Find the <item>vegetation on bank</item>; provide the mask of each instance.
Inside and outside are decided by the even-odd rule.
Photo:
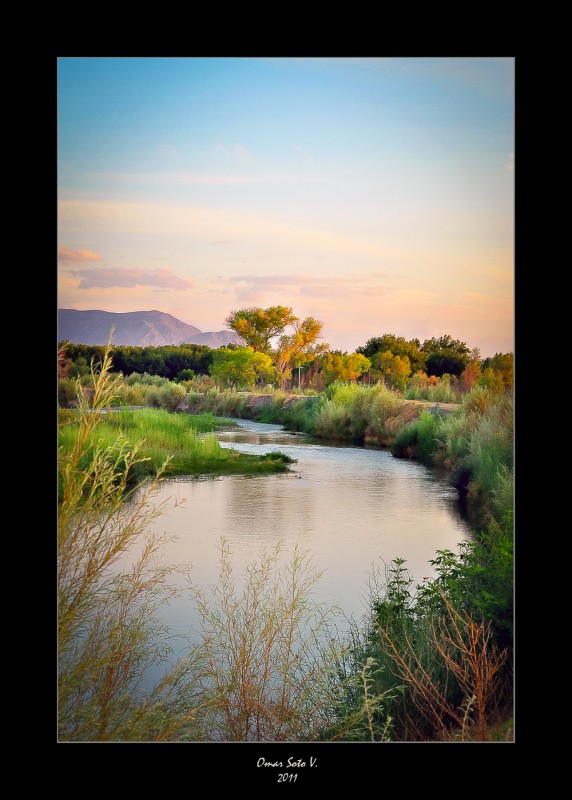
[[[447,402],[452,398],[448,377],[426,384],[427,407],[382,383],[370,385],[353,382],[335,382],[319,395],[310,390],[296,396],[279,389],[250,393],[218,388],[212,378],[203,377],[175,383],[159,376],[134,374],[115,383],[115,395],[110,401],[110,407],[137,406],[166,411],[185,410],[184,421],[143,410],[138,431],[133,430],[134,418],[126,412],[120,412],[117,420],[106,423],[106,430],[115,424],[145,439],[154,434],[157,419],[185,444],[187,457],[182,458],[175,444],[169,444],[166,451],[176,456],[170,469],[195,474],[217,470],[254,469],[256,461],[253,457],[234,457],[217,445],[213,438],[193,436],[200,415],[209,414],[213,417],[246,418],[283,424],[289,430],[305,432],[322,439],[371,444],[389,447],[396,456],[416,459],[448,470],[469,511],[498,520],[512,507],[513,405],[511,393],[478,382],[454,404]],[[59,380],[59,398],[62,407],[77,405],[77,385],[79,380],[84,398],[88,399],[93,390],[93,377]],[[159,438],[159,450],[149,440],[149,447],[154,448],[153,465],[159,464],[162,445]],[[272,464],[259,462],[261,471],[270,469]],[[415,383],[420,391],[422,383],[420,379]]]
[[[104,414],[97,427],[96,436],[88,436],[85,442],[85,453],[80,466],[85,466],[96,446],[102,448],[112,456],[118,467],[122,464],[126,470],[125,452],[131,452],[136,446],[141,458],[129,467],[127,478],[129,483],[138,483],[156,474],[160,469],[164,476],[213,474],[264,474],[286,470],[292,460],[283,453],[275,452],[262,456],[241,453],[221,446],[213,433],[201,433],[201,431],[212,431],[222,424],[209,414],[197,416],[173,414],[163,409],[139,409],[135,411],[120,411]],[[82,429],[81,412],[67,411],[60,414],[59,444],[64,453],[72,449]]]
[[[209,413],[283,424],[289,430],[305,432],[318,438],[386,446],[398,457],[411,458],[446,469],[470,511],[486,522],[491,519],[501,520],[513,503],[513,468],[514,408],[511,394],[497,392],[479,384],[464,395],[461,402],[443,408],[439,402],[426,406],[407,400],[383,383],[368,385],[336,382],[318,397],[291,396],[280,390],[265,393],[263,404],[256,401],[257,396],[209,387],[203,392],[190,390],[186,397],[187,407],[195,413]]]
[[[250,308],[231,312],[226,322],[241,340],[242,346],[232,344],[213,350],[205,346],[186,344],[157,347],[114,346],[111,355],[111,368],[127,376],[149,374],[180,383],[196,378],[213,377],[220,388],[245,390],[273,388],[322,391],[335,382],[385,383],[389,387],[405,393],[407,398],[454,402],[477,384],[500,392],[512,390],[514,362],[513,353],[498,353],[492,358],[482,358],[477,348],[471,350],[466,343],[454,339],[448,334],[421,342],[390,334],[371,338],[353,354],[330,349],[327,344],[317,342],[321,337],[322,323],[310,317],[301,321],[289,308],[277,306],[266,309]],[[60,342],[60,378],[89,377],[91,360],[101,360],[104,346]]]
[[[63,412],[61,434],[58,586],[59,590],[59,738],[72,741],[259,740],[476,741],[512,736],[513,546],[512,506],[513,406],[505,385],[474,381],[456,410],[443,415],[438,402],[428,411],[385,384],[332,383],[321,396],[292,402],[287,393],[274,390],[262,405],[240,391],[219,391],[210,378],[170,381],[141,375],[114,382],[105,356],[100,374],[81,379],[76,411]],[[199,419],[203,431],[215,423],[203,413],[272,421],[325,438],[386,444],[398,455],[446,467],[469,501],[480,510],[477,538],[454,551],[439,550],[432,562],[438,576],[418,584],[399,557],[370,577],[370,614],[353,624],[348,638],[335,635],[335,617],[312,602],[311,593],[319,576],[306,555],[295,553],[286,570],[277,553],[266,553],[250,565],[244,592],[235,590],[230,550],[221,544],[221,579],[210,595],[191,587],[191,599],[198,605],[203,622],[202,643],[150,690],[143,690],[143,678],[149,667],[164,655],[168,640],[156,612],[170,597],[169,568],[155,565],[163,541],[148,534],[149,521],[161,510],[152,506],[153,480],[134,496],[130,479],[152,467],[160,477],[169,467],[165,455],[176,461],[177,441],[192,451],[191,439],[210,440],[196,433]],[[100,413],[114,404],[149,406],[136,412]],[[130,569],[119,570],[119,564],[135,545],[141,554]],[[200,416],[167,413],[182,403]],[[159,438],[154,452],[150,444],[155,433]]]
[[[149,668],[162,662],[170,649],[168,632],[159,620],[159,609],[178,592],[168,582],[175,568],[160,565],[158,557],[166,538],[149,532],[151,523],[166,505],[153,506],[153,495],[164,469],[137,491],[129,487],[129,476],[144,459],[139,446],[107,441],[97,435],[108,416],[101,413],[109,405],[114,390],[105,356],[101,373],[96,377],[89,405],[81,400],[75,434],[69,446],[60,451],[61,503],[58,518],[58,729],[60,741],[87,742],[132,741],[277,741],[312,740],[342,702],[346,684],[332,680],[331,659],[341,656],[342,648],[327,634],[331,612],[315,604],[311,594],[319,577],[307,554],[297,551],[285,564],[279,550],[264,553],[249,566],[243,591],[237,590],[229,547],[221,542],[219,584],[208,594],[191,584],[189,591],[202,616],[202,641],[150,688],[143,682]],[[364,724],[365,714],[358,712],[354,725]]]
[[[490,741],[497,737],[497,730],[504,728],[503,738],[512,738],[512,643],[513,633],[512,558],[512,516],[508,514],[503,525],[492,523],[480,542],[464,542],[457,555],[447,550],[439,551],[431,562],[437,572],[437,578],[416,584],[403,559],[397,558],[381,572],[372,573],[370,585],[369,614],[364,621],[352,623],[349,653],[336,661],[336,672],[346,681],[359,675],[365,664],[371,665],[368,690],[371,696],[384,698],[383,709],[373,712],[371,729],[381,731],[391,718],[391,738],[396,741]],[[350,690],[345,697],[342,717],[321,732],[324,740],[335,739],[346,718],[363,706],[363,696]]]

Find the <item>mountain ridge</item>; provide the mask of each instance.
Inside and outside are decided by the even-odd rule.
[[[111,312],[94,309],[82,311],[75,309],[58,309],[58,341],[66,340],[78,344],[103,345],[107,343],[111,328],[115,328],[112,338],[113,345],[136,346],[140,347],[191,344],[199,344],[206,345],[214,349],[239,340],[234,332],[227,330],[212,332],[203,332],[197,327],[181,321],[172,315],[158,310],[127,312]]]

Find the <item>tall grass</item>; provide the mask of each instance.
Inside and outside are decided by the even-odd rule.
[[[451,384],[451,377],[447,375],[440,378],[433,376],[430,378],[423,374],[416,373],[411,379],[407,390],[405,394],[405,399],[419,400],[423,400],[440,403],[459,403],[460,390],[454,388]]]
[[[138,447],[131,447],[122,439],[110,448],[95,437],[102,417],[98,412],[111,403],[115,387],[110,375],[110,358],[107,350],[99,376],[95,380],[91,408],[77,385],[80,420],[73,443],[59,453],[61,497],[58,518],[58,732],[61,741],[162,741],[193,733],[197,706],[188,679],[192,662],[181,662],[149,691],[143,691],[142,682],[147,669],[163,657],[167,645],[165,628],[158,620],[157,611],[173,594],[168,584],[169,568],[158,566],[155,559],[164,539],[147,533],[150,523],[163,509],[151,501],[157,484],[153,481],[130,503],[123,502],[129,497],[128,474],[143,460]],[[136,542],[145,542],[131,569],[119,573],[117,565]]]
[[[187,401],[189,409],[192,413],[196,413],[209,412],[217,416],[240,418],[246,418],[250,415],[247,412],[249,398],[248,394],[237,392],[233,390],[221,391],[215,387],[202,392],[190,390],[187,395]]]
[[[381,383],[371,386],[366,386],[360,384],[335,382],[327,389],[323,401],[319,403],[315,413],[314,434],[323,438],[362,441],[367,438],[381,440],[386,434],[385,426],[388,420],[399,413],[400,399],[398,394]]]
[[[220,547],[220,578],[210,595],[196,586],[194,592],[202,620],[201,665],[201,690],[211,698],[201,713],[201,724],[211,740],[220,741],[293,741],[312,740],[323,722],[331,699],[328,680],[331,663],[322,657],[316,646],[328,626],[330,611],[316,604],[312,598],[313,589],[320,575],[313,566],[309,555],[296,548],[290,561],[285,565],[280,563],[281,546],[265,552],[248,566],[244,588],[238,591],[228,543],[222,540]]]
[[[457,554],[441,550],[432,562],[437,574],[436,578],[416,584],[403,559],[397,558],[382,571],[374,570],[370,577],[369,614],[361,624],[352,624],[350,653],[335,665],[349,687],[348,675],[353,675],[354,686],[358,684],[365,664],[373,664],[368,691],[370,696],[383,698],[382,706],[373,712],[372,720],[379,730],[389,721],[393,738],[400,741],[453,740],[485,740],[491,738],[491,728],[512,714],[511,668],[512,636],[512,555],[510,523],[503,529],[493,524],[481,542],[464,543]],[[362,706],[362,695],[348,691],[346,695],[347,716]],[[362,739],[369,739],[368,731],[361,726]],[[324,733],[331,739],[333,731],[331,727]]]
[[[221,446],[213,433],[202,433],[198,431],[212,430],[220,424],[210,415],[173,414],[163,409],[139,409],[135,411],[119,411],[103,415],[97,425],[97,444],[125,468],[129,482],[138,482],[162,469],[165,475],[185,474],[194,475],[213,473],[266,473],[286,470],[290,459],[282,454],[274,453],[263,457],[240,453]],[[78,436],[83,435],[82,419],[66,416],[60,430],[60,445],[66,453],[76,446]],[[91,435],[86,438],[89,446],[82,455],[81,466],[86,467],[96,442]],[[125,461],[124,455],[134,448],[138,449],[142,457],[133,463]],[[166,457],[169,462],[163,467]]]
[[[422,411],[418,418],[399,432],[392,447],[395,455],[414,457],[428,464],[436,463],[444,466],[451,471],[455,483],[466,494],[474,509],[485,515],[485,519],[493,517],[499,520],[513,508],[513,468],[514,410],[512,397],[505,395],[496,395],[484,387],[476,386],[465,396],[459,409],[455,413],[439,414]]]
[[[426,464],[431,464],[439,445],[437,434],[439,427],[439,416],[423,409],[415,422],[405,427],[397,434],[393,448],[395,454],[400,456],[413,454],[417,459]]]

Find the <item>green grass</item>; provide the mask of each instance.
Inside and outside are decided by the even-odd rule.
[[[133,411],[119,411],[103,415],[90,442],[92,447],[97,443],[111,453],[120,447],[127,448],[127,453],[140,443],[140,456],[144,459],[132,467],[131,480],[139,481],[156,474],[168,457],[170,459],[163,474],[168,475],[228,474],[265,474],[286,470],[291,459],[281,453],[272,453],[262,457],[241,453],[221,447],[212,431],[221,425],[230,424],[228,420],[216,420],[212,414],[192,415],[171,413],[162,409],[140,409]],[[77,435],[77,416],[69,410],[60,414],[60,445],[65,453],[71,449]],[[84,468],[92,454],[88,447],[83,457]]]

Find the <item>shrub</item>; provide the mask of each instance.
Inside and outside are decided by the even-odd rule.
[[[77,404],[77,387],[76,380],[69,378],[63,378],[58,380],[58,403],[61,408],[70,408]]]
[[[163,509],[150,503],[156,484],[150,483],[144,492],[126,502],[128,473],[141,459],[137,448],[128,448],[123,441],[115,441],[111,452],[103,443],[91,444],[102,417],[98,412],[110,404],[116,387],[109,374],[110,358],[107,350],[100,373],[94,384],[93,402],[90,408],[78,386],[78,402],[81,414],[74,443],[69,450],[60,452],[61,503],[58,518],[58,732],[61,741],[161,741],[194,734],[195,697],[188,679],[193,661],[181,662],[147,692],[141,686],[148,667],[161,659],[167,645],[166,632],[156,617],[157,608],[173,594],[167,582],[170,570],[153,563],[164,540],[146,533],[149,523]],[[120,571],[119,562],[143,539],[144,545],[130,567]]]
[[[296,548],[291,561],[284,567],[279,565],[280,545],[247,566],[245,585],[241,592],[237,589],[228,545],[223,539],[220,546],[220,579],[210,596],[195,586],[193,590],[202,620],[200,654],[200,689],[211,699],[201,707],[201,724],[212,741],[296,741],[312,739],[323,721],[326,705],[329,699],[328,684],[329,664],[319,657],[314,644],[328,621],[328,613],[311,600],[312,589],[320,576],[312,566],[309,556]]]
[[[186,391],[184,387],[179,384],[171,382],[161,389],[160,400],[160,406],[170,411],[174,411],[178,405],[186,396]]]
[[[421,461],[428,464],[433,463],[433,456],[437,452],[439,444],[437,433],[439,426],[439,417],[423,409],[418,418],[417,421],[407,426],[397,434],[394,445],[394,454],[399,455],[413,455]]]

